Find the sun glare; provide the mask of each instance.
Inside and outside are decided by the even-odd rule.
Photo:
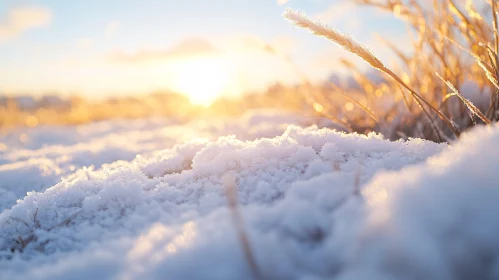
[[[180,61],[175,69],[176,70],[174,85],[175,90],[187,95],[192,103],[208,107],[219,97],[223,94],[227,86],[229,79],[229,71],[227,65],[223,59],[217,58],[198,58]]]

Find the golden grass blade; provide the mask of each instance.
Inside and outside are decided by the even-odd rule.
[[[303,14],[288,8],[284,13],[283,16],[297,26],[307,29],[312,33],[318,36],[324,37],[336,43],[348,51],[355,54],[363,59],[376,69],[380,69],[385,68],[383,64],[372,52],[362,45],[353,40],[350,36],[343,33],[320,22],[311,20],[310,18]]]
[[[490,0],[490,3],[492,7],[493,21],[493,27],[494,37],[496,56],[496,65],[499,64],[499,31],[498,33],[499,25],[499,21],[497,15],[496,5],[496,1],[494,0]]]
[[[492,72],[491,71],[488,67],[491,67],[484,64],[482,60],[477,59],[477,62],[479,66],[483,69],[486,74],[486,76],[493,85],[498,89],[499,89],[499,83]]]
[[[491,47],[483,45],[486,49],[489,59],[491,62],[491,64],[490,65],[495,74],[496,73],[499,73],[498,71],[498,67],[496,59],[497,56],[498,55],[493,52],[495,51],[491,49]]]
[[[447,39],[452,43],[457,46],[462,50],[474,57],[478,65],[482,68],[485,73],[488,80],[498,89],[499,89],[499,83],[495,77],[494,73],[495,71],[493,67],[481,59],[478,55],[467,49],[463,46],[451,38],[441,33],[439,33]],[[487,46],[481,43],[479,45],[486,48],[487,50]]]
[[[468,108],[471,112],[479,117],[483,122],[487,124],[491,124],[491,122],[475,105],[461,94],[459,92],[450,82],[445,80],[437,73],[435,73],[453,92],[454,93],[450,95],[455,95],[460,98],[460,99]]]

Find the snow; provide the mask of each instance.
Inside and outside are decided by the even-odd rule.
[[[463,135],[461,141],[450,146],[417,139],[391,142],[376,134],[362,135],[344,133],[311,125],[310,120],[279,112],[256,111],[234,120],[200,120],[182,124],[174,120],[111,121],[73,127],[42,127],[13,132],[0,138],[7,148],[0,151],[0,239],[0,279],[256,279],[354,279],[499,279],[499,223],[496,216],[499,210],[499,187],[493,175],[499,163],[499,125],[477,128]],[[242,225],[257,268],[251,266],[238,233]],[[228,207],[227,191],[232,184],[239,204],[235,208]],[[16,142],[21,133],[29,135],[26,143]],[[238,212],[241,218],[232,220]]]
[[[201,142],[216,139],[220,136],[234,134],[240,139],[251,140],[263,137],[272,137],[282,134],[288,124],[296,124],[307,125],[311,124],[311,120],[284,112],[268,112],[254,111],[249,112],[239,119],[229,121],[219,119],[213,120],[197,120],[186,124],[173,120],[155,119],[141,120],[107,121],[84,125],[67,127],[63,126],[42,126],[34,128],[14,131],[0,137],[0,210],[13,206],[16,200],[25,196],[27,191],[42,191],[55,184],[82,167],[99,168],[104,164],[121,160],[132,161],[138,154],[146,155],[158,150],[166,156],[172,151],[161,151],[174,145],[184,143],[185,149],[193,149],[194,145],[187,145],[186,142]],[[169,164],[165,161],[157,161],[158,165]],[[275,118],[269,123],[269,114]],[[21,141],[23,135],[27,137],[27,141]]]

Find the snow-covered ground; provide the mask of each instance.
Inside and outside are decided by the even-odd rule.
[[[12,132],[0,138],[0,217],[0,279],[359,279],[499,279],[499,184],[495,178],[499,165],[499,126],[477,128],[462,136],[461,141],[450,146],[415,139],[404,142],[390,142],[375,134],[367,136],[343,133],[310,125],[310,120],[276,112],[254,112],[235,120],[210,120],[182,123],[172,120],[111,121],[74,127],[42,127]],[[226,193],[232,190],[237,195],[238,205],[230,209]],[[240,232],[242,226],[248,242],[242,242]]]

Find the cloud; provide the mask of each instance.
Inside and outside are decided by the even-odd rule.
[[[232,50],[244,51],[253,50],[268,50],[269,46],[269,44],[260,37],[256,35],[250,34],[240,34],[232,36],[229,40],[230,46]]]
[[[189,38],[182,41],[176,45],[168,49],[158,50],[141,50],[132,53],[121,51],[116,51],[109,54],[109,58],[114,61],[132,63],[138,63],[152,61],[173,59],[216,54],[221,52],[208,41],[202,38]]]
[[[52,19],[52,15],[50,10],[44,8],[36,7],[22,7],[12,8],[0,21],[0,42],[8,40],[16,37],[20,35],[30,29],[42,26],[46,26],[50,23]]]
[[[314,14],[314,18],[320,19],[321,21],[326,22],[337,21],[345,17],[346,14],[350,12],[356,8],[358,8],[358,4],[357,4],[353,1],[345,1],[347,2],[336,3],[332,4],[325,10],[315,15]]]
[[[283,52],[288,53],[295,49],[299,44],[294,37],[292,37],[284,35],[278,35],[270,41],[270,45],[275,46],[273,47]]]
[[[105,31],[105,35],[108,37],[110,37],[114,35],[120,26],[122,24],[118,21],[110,21],[106,26]]]
[[[238,51],[242,52],[249,51],[263,51],[271,53],[275,53],[284,54],[288,53],[295,48],[298,44],[293,37],[282,35],[277,36],[272,39],[268,41],[264,40],[260,37],[256,35],[250,34],[240,34],[233,36],[229,39],[228,44],[232,51]]]
[[[277,0],[278,5],[283,5],[287,3],[288,2],[290,1],[288,0]]]
[[[89,38],[81,38],[77,40],[77,42],[78,46],[83,49],[89,49],[93,47],[93,43],[94,43],[93,39]]]

